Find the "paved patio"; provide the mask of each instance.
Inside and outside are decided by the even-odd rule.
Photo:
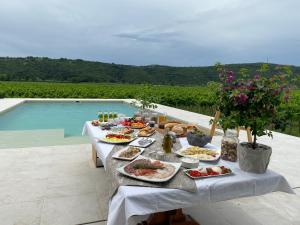
[[[104,225],[107,218],[107,189],[105,173],[103,168],[94,168],[91,158],[91,144],[79,144],[77,145],[0,149],[0,225],[74,225],[83,224]],[[272,146],[273,154],[271,159],[270,168],[284,175],[298,195],[290,195],[283,193],[274,193],[257,197],[239,199],[207,205],[202,205],[198,207],[185,210],[204,225],[300,225],[300,154],[299,150],[300,138],[274,132],[274,140],[267,137],[260,138],[259,142]],[[167,112],[169,116],[180,118],[189,118],[189,122],[196,122],[205,127],[208,126],[209,117],[194,113],[159,105],[156,111]],[[0,99],[0,112],[5,110],[23,101],[23,99]],[[220,145],[221,135],[213,138],[213,144]],[[135,224],[141,217],[132,218],[131,224]],[[246,141],[246,135],[242,132],[240,139]]]
[[[2,225],[70,225],[90,223],[100,225],[104,225],[107,218],[107,189],[105,173],[103,168],[94,168],[91,159],[91,147],[88,143],[83,145],[26,148],[14,149],[1,149],[0,154],[0,220]],[[237,224],[266,225],[300,225],[300,196],[281,193],[273,193],[268,195],[252,198],[246,198],[202,206],[186,210],[205,225],[233,225]],[[286,172],[285,165],[295,169],[294,174],[299,174],[300,169],[294,159],[299,158],[292,155],[286,155],[277,166],[276,159],[280,153],[274,152],[272,165],[278,171],[282,170],[283,175],[290,177]],[[299,175],[291,181],[292,187],[299,187]],[[300,189],[294,189],[299,195]],[[134,217],[133,221],[139,219]]]

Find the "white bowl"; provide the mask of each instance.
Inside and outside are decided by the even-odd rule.
[[[181,157],[182,167],[191,169],[193,168],[197,168],[199,164],[199,160],[197,159],[185,157],[183,157],[182,159]]]

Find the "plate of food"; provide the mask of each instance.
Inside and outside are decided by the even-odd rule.
[[[144,137],[140,137],[138,138],[131,143],[129,144],[132,146],[140,147],[145,148],[149,146],[156,141],[154,138]]]
[[[128,146],[128,147],[122,149],[113,154],[113,156],[112,157],[116,159],[127,160],[131,161],[132,160],[139,156],[144,150],[144,148],[140,148],[132,146]]]
[[[195,146],[188,146],[190,147],[185,147],[175,152],[178,155],[185,157],[189,157],[198,159],[202,161],[215,161],[219,159],[221,154],[221,150],[215,149],[211,149]]]
[[[132,122],[131,123],[131,128],[134,129],[141,129],[145,127],[146,127],[146,123],[143,121],[134,121]]]
[[[91,123],[93,126],[99,126],[100,125],[100,121],[98,120],[92,120]]]
[[[150,182],[165,182],[169,180],[174,177],[179,170],[181,165],[181,163],[174,163],[155,160],[141,156],[138,157],[138,158],[126,165],[117,169],[121,174],[137,179]]]
[[[224,166],[212,166],[210,167],[205,167],[194,169],[190,169],[184,170],[184,173],[188,176],[193,179],[197,179],[213,177],[224,176],[233,174],[232,170],[231,169]]]
[[[126,119],[120,123],[124,126],[129,127],[131,127],[133,129],[140,129],[146,127],[147,124],[145,122],[141,120],[137,120],[133,118],[128,118],[130,119]]]
[[[138,136],[141,137],[148,137],[154,134],[156,130],[154,129],[156,128],[146,127],[141,129],[140,129],[138,133]]]
[[[104,136],[100,138],[99,137],[99,141],[107,143],[115,144],[128,143],[129,143],[135,139],[135,137],[131,135],[124,134],[110,133],[109,133]]]
[[[122,134],[124,135],[133,133],[134,131],[132,128],[128,127],[115,127],[110,130],[114,133]]]

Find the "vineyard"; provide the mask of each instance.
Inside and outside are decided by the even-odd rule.
[[[184,109],[212,116],[215,111],[214,107],[216,84],[212,83],[205,87],[195,86],[190,87],[157,85],[153,86],[122,84],[82,84],[60,83],[30,82],[0,82],[0,98],[54,98],[120,98],[139,98],[141,95],[150,97],[154,102],[166,105]],[[290,102],[282,106],[290,109],[291,113],[289,125],[284,132],[290,134],[300,136],[300,92],[298,89],[297,91],[293,91]]]

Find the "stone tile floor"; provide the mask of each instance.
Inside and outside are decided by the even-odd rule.
[[[0,149],[0,225],[75,225],[88,223],[95,225],[105,225],[107,217],[107,188],[104,169],[100,168],[94,168],[91,158],[91,144],[83,145],[43,147],[12,149]],[[283,193],[274,193],[257,197],[239,199],[186,209],[188,213],[201,222],[201,225],[236,225],[240,224],[247,225],[300,225],[300,189],[295,189],[296,195],[290,195]],[[295,163],[288,164],[289,168],[294,168],[293,174],[297,175],[300,171],[299,164]],[[281,171],[285,176],[288,171],[281,169],[279,165],[275,164],[275,168]],[[292,186],[299,183],[299,175],[292,180]],[[132,225],[142,217],[131,218]],[[278,153],[274,153],[274,161],[278,159]]]

